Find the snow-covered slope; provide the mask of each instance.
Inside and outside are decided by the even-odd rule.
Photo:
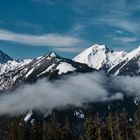
[[[69,59],[63,58],[59,56],[54,53],[50,53],[49,55],[45,55],[37,58],[33,60],[29,63],[25,65],[20,66],[15,68],[14,71],[10,71],[1,75],[0,76],[0,91],[11,88],[17,85],[18,84],[25,82],[33,82],[40,78],[45,77],[49,78],[47,79],[57,78],[61,75],[63,74],[77,72],[90,72],[94,70],[86,65],[87,64],[83,64],[76,62],[75,62]]]
[[[140,45],[139,47],[133,50],[126,55],[121,61],[121,62],[111,68],[108,72],[108,74],[119,75],[139,75],[140,73]]]
[[[0,64],[0,75],[1,75],[10,71],[13,71],[20,67],[29,63],[33,60],[30,59],[25,59],[21,60],[12,60],[14,61],[10,60],[7,62],[3,64]]]
[[[109,69],[113,66],[119,63],[124,57],[127,53],[123,51],[115,51],[108,48],[103,45],[98,45],[96,44],[87,49],[83,51],[79,54],[73,59],[74,61],[87,64],[88,66],[96,69],[97,70],[103,69],[107,71]]]
[[[0,64],[6,63],[8,61],[13,59],[2,51],[0,49]]]
[[[0,75],[1,75],[10,71],[13,71],[19,67],[23,66],[24,65],[29,63],[30,61],[31,63],[31,59],[25,59],[21,60],[23,59],[15,60],[14,60],[6,54],[0,50]]]

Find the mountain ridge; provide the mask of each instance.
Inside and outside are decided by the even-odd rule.
[[[73,59],[64,58],[60,56],[53,52],[51,52],[42,56],[32,59],[16,60],[10,60],[3,64],[0,64],[0,89],[1,91],[7,89],[11,87],[17,83],[21,83],[24,81],[35,81],[40,78],[45,77],[49,78],[49,79],[53,78],[57,78],[65,74],[81,72],[87,72],[104,70],[108,75],[130,75],[134,76],[140,74],[140,47],[137,48],[128,53],[124,51],[115,51],[106,47],[105,45],[98,45],[96,44],[83,51]]]
[[[119,75],[139,75],[140,73],[140,64],[139,66],[140,62],[140,46],[138,46],[138,47],[127,54],[121,61],[121,62],[111,68],[108,72],[108,74]]]
[[[96,44],[86,49],[80,53],[75,57],[73,59],[74,61],[87,64],[88,66],[96,69],[97,70],[104,70],[110,75],[139,75],[140,73],[140,46],[139,46],[133,50],[129,52],[121,51],[117,51],[110,49],[106,47],[104,46],[106,45],[100,45]],[[131,68],[133,65],[133,69]],[[121,70],[123,71],[120,71]]]
[[[10,70],[6,73],[1,74],[0,77],[0,91],[6,90],[18,84],[20,84],[24,82],[34,82],[41,78],[45,77],[49,79],[55,79],[61,76],[62,75],[76,72],[77,73],[82,72],[82,73],[86,72],[90,72],[94,70],[86,65],[87,64],[83,64],[76,62],[73,61],[73,60],[65,58],[59,56],[54,53],[50,53],[43,56],[39,57],[38,57],[29,62],[24,64],[19,67],[16,67],[14,70],[10,71]]]

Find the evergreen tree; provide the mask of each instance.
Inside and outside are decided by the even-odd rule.
[[[128,112],[127,114],[124,108],[121,114],[120,112],[120,127],[122,134],[122,138],[128,140],[129,140],[128,129],[129,131],[128,117]]]
[[[33,123],[32,125],[31,123],[30,130],[30,140],[42,140],[42,136],[43,132],[41,129],[40,123],[36,124],[37,123]]]
[[[113,117],[111,113],[110,113],[107,118],[105,124],[105,128],[106,134],[105,132],[105,137],[109,139],[107,140],[114,140],[114,131],[113,126],[114,128],[113,123]]]
[[[120,123],[120,117],[117,111],[114,116],[114,120],[113,123],[114,121],[113,127],[114,125],[114,140],[123,140],[122,135],[122,133],[120,129],[120,125],[121,121]]]
[[[102,139],[101,136],[101,118],[100,120],[98,115],[97,113],[95,120],[94,119],[95,129],[95,139],[97,140],[101,140]]]
[[[133,134],[136,140],[140,140],[140,112],[138,111],[137,110],[134,114],[133,126],[132,127]]]
[[[62,130],[62,140],[67,140],[65,139],[69,140],[72,140],[73,138],[73,137],[70,125],[68,118],[67,116],[65,122],[65,123]]]
[[[44,132],[43,136],[43,140],[47,139],[48,140],[61,140],[61,135],[62,131],[60,127],[59,128],[55,113],[52,113],[51,117],[50,122],[47,123],[43,125]]]
[[[49,131],[48,129],[47,131],[48,125],[44,120],[42,128],[42,140],[47,140],[47,136]]]
[[[29,130],[26,123],[22,121],[20,121],[18,125],[18,140],[29,140]]]
[[[13,119],[12,122],[11,120],[7,126],[5,134],[5,140],[18,140],[18,133],[19,121],[20,123],[19,118],[15,118],[17,119]]]
[[[89,116],[86,120],[85,124],[86,130],[87,140],[94,140],[95,138],[95,126],[92,116]]]

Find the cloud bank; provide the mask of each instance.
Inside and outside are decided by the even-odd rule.
[[[90,102],[102,102],[107,101],[118,100],[116,99],[122,100],[124,96],[124,94],[126,94],[130,96],[135,96],[136,94],[140,94],[139,84],[140,82],[140,78],[138,77],[121,76],[117,77],[106,77],[104,73],[98,73],[94,72],[94,73],[85,74],[81,74],[69,76],[62,79],[51,82],[46,80],[47,79],[42,79],[31,85],[24,85],[17,89],[11,93],[6,93],[0,97],[0,114],[12,114],[23,113],[31,109],[35,109],[43,111],[44,110],[56,108],[61,108],[66,107],[69,105],[78,106],[82,106],[84,102],[85,103]],[[117,92],[111,93],[110,91],[110,87],[113,89],[117,89]]]
[[[113,89],[119,89],[120,91],[125,93],[126,94],[131,96],[140,95],[140,78],[139,76],[135,77],[127,76],[118,76],[114,78],[113,77],[111,85],[115,88]]]

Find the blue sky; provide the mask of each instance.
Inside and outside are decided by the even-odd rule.
[[[33,58],[53,51],[63,56],[72,58],[74,56],[82,50],[94,44],[104,44],[109,47],[118,50],[122,49],[127,51],[131,50],[140,45],[140,0],[116,0],[118,1],[110,0],[57,0],[0,0],[0,49],[7,53],[14,58]]]

